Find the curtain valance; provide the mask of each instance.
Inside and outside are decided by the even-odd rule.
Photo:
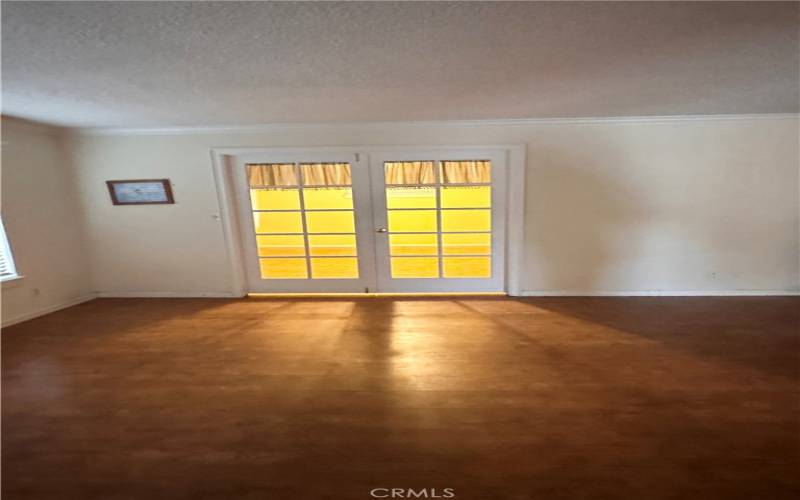
[[[475,161],[441,161],[440,176],[442,184],[486,184],[491,182],[491,162],[487,160],[479,160]],[[386,162],[384,166],[385,172],[385,180],[387,185],[395,185],[399,184],[416,185],[435,184],[436,180],[433,161],[412,161],[408,162]]]
[[[271,164],[247,164],[247,171],[248,183],[250,187],[261,187],[265,188],[278,187],[295,187],[300,185],[298,177],[298,169],[294,163],[273,163]],[[352,184],[350,165],[346,163],[301,163],[300,170],[304,186],[322,187],[327,186],[348,186]]]

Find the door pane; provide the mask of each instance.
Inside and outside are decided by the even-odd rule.
[[[304,204],[306,209],[353,209],[352,188],[305,188],[303,192]]]
[[[258,249],[258,255],[262,257],[271,256],[305,256],[305,243],[302,235],[277,235],[273,236],[257,235],[256,237]]]
[[[492,231],[492,166],[490,160],[435,161],[384,162],[386,211],[391,278],[491,278]]]
[[[441,204],[442,208],[487,208],[491,207],[491,186],[465,186],[463,187],[443,187],[441,191]]]
[[[307,278],[306,258],[261,258],[260,263],[261,277],[264,279],[304,279]]]
[[[392,278],[439,278],[438,257],[391,257],[391,274]]]
[[[253,212],[255,233],[303,233],[302,222],[300,216],[300,212]]]
[[[357,256],[356,239],[355,235],[344,234],[342,235],[308,235],[310,256],[334,256],[338,255],[347,256]]]
[[[299,189],[250,189],[251,203],[253,210],[300,210]]]
[[[355,231],[353,211],[336,211],[332,212],[305,212],[308,233],[354,233]]]
[[[491,231],[491,210],[441,210],[442,224],[442,230],[446,232],[450,232],[487,231]]]
[[[436,190],[432,187],[391,187],[386,189],[387,208],[436,208]]]
[[[388,228],[390,232],[433,232],[437,231],[436,210],[388,210]]]
[[[491,257],[443,257],[443,273],[445,278],[491,278]]]
[[[353,257],[337,258],[310,258],[311,264],[312,278],[317,279],[353,279],[358,278],[358,267],[357,258]]]
[[[438,238],[436,234],[391,234],[389,237],[390,255],[438,255]]]
[[[443,255],[489,255],[491,252],[491,233],[462,233],[460,234],[442,234]]]
[[[351,170],[350,164],[345,162],[321,163],[277,163],[247,164],[245,169],[254,223],[256,251],[261,279],[358,279],[358,266]]]

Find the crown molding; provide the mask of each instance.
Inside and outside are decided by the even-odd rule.
[[[281,129],[304,128],[312,127],[323,128],[357,127],[361,126],[374,127],[411,126],[424,127],[457,126],[471,127],[476,126],[514,126],[580,124],[590,125],[599,124],[654,123],[775,119],[800,119],[800,113],[774,113],[772,114],[743,114],[697,115],[633,116],[609,117],[555,118],[465,120],[357,122],[325,122],[281,123],[246,125],[152,127],[124,128],[105,127],[97,128],[71,128],[66,130],[76,135],[101,136],[173,135],[213,134],[232,133],[260,133]]]
[[[12,129],[29,133],[40,134],[54,136],[61,136],[72,132],[71,129],[49,124],[29,120],[9,115],[0,115],[0,128],[4,130],[7,129]]]

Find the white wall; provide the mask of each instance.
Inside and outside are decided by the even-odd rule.
[[[75,160],[88,226],[87,247],[91,257],[94,290],[110,294],[226,294],[231,288],[221,224],[212,217],[219,212],[209,153],[211,147],[270,146],[494,144],[527,143],[527,165],[524,290],[530,293],[648,292],[797,292],[800,279],[800,234],[798,116],[763,117],[496,123],[322,125],[273,126],[256,130],[174,134],[126,135],[84,135],[76,138]],[[113,207],[104,183],[107,179],[170,177],[177,203],[170,206]]]
[[[2,123],[2,215],[18,270],[24,278],[2,284],[2,323],[6,325],[74,304],[92,297],[87,252],[83,245],[84,231],[68,140],[61,131],[4,117]]]

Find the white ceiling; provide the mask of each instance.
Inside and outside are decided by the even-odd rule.
[[[799,2],[626,3],[362,2],[323,3],[197,2],[2,2],[2,110],[5,114],[67,126],[98,127],[137,127],[243,125],[290,122],[388,121],[798,112]]]

